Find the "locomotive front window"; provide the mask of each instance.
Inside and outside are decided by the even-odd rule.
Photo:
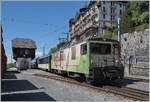
[[[81,55],[83,55],[87,54],[87,44],[82,44],[81,47],[81,53],[80,51]]]
[[[111,54],[111,44],[107,44],[97,43],[91,43],[90,46],[90,52],[93,54]]]
[[[113,53],[116,55],[120,54],[119,53],[119,45],[117,44],[113,44]]]

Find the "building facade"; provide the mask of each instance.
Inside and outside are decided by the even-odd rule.
[[[69,29],[70,39],[72,43],[75,43],[81,40],[94,36],[101,36],[106,32],[107,28],[113,24],[117,24],[117,19],[122,15],[125,8],[125,3],[127,2],[119,1],[90,1],[89,4],[79,9],[79,10],[75,15],[74,17],[69,20]]]

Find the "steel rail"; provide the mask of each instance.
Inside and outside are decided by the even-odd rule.
[[[121,88],[112,86],[102,86],[104,87],[89,85],[91,84],[83,83],[79,82],[74,79],[68,78],[68,77],[49,75],[35,74],[33,75],[37,76],[50,79],[57,80],[70,83],[72,84],[76,84],[82,86],[91,88],[97,91],[103,91],[109,93],[113,93],[113,94],[121,96],[127,98],[137,101],[148,101],[149,99],[149,92],[136,89],[125,87]]]

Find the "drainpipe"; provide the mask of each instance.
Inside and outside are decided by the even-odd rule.
[[[118,40],[120,43],[121,38],[120,40],[120,17],[118,17]]]

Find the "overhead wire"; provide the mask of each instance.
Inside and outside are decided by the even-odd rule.
[[[56,33],[60,30],[61,30],[67,26],[65,25],[59,27],[58,25],[57,25],[45,23],[41,23],[33,21],[20,19],[17,19],[4,17],[3,20],[5,20],[13,22],[17,22],[28,23],[33,24],[44,25],[48,27],[50,25],[56,28],[56,29],[51,32],[50,33]],[[49,34],[49,33],[48,33],[48,34]]]

